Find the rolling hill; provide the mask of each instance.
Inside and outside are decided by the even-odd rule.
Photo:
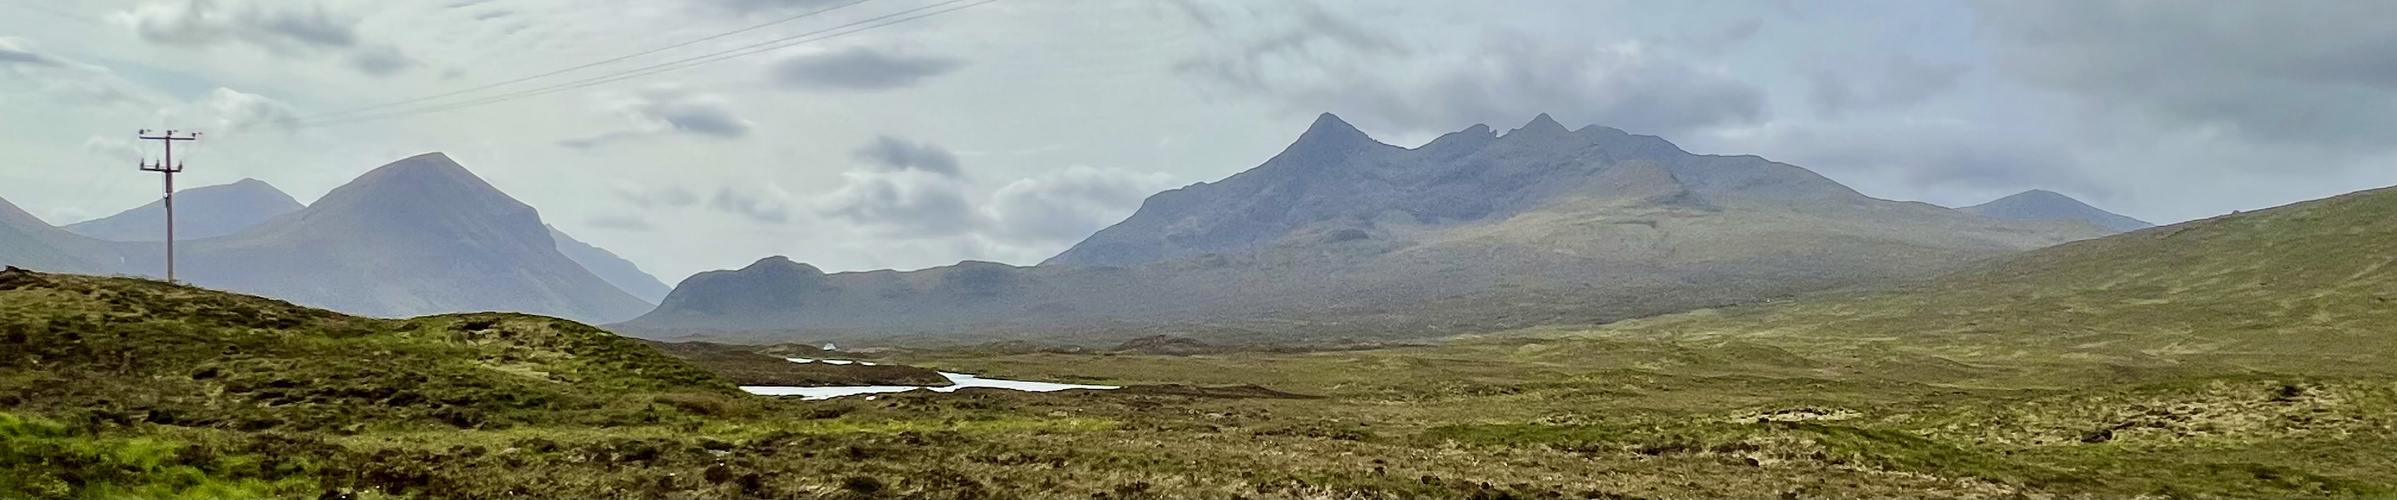
[[[234,183],[188,189],[177,192],[177,240],[195,240],[233,234],[280,215],[301,210],[303,206],[287,194],[262,181],[246,178]],[[157,201],[106,217],[63,226],[66,231],[101,240],[136,242],[164,241],[164,201]]]
[[[1933,275],[1974,260],[2108,233],[2078,221],[2006,222],[1930,205],[1870,198],[1804,169],[1751,156],[1695,155],[1659,138],[1594,126],[1571,131],[1544,115],[1503,136],[1482,125],[1451,133],[1412,150],[1380,143],[1327,113],[1280,154],[1241,174],[1151,196],[1134,215],[1036,267],[973,262],[926,270],[832,273],[777,257],[738,270],[703,273],[684,282],[651,313],[617,327],[646,335],[724,340],[891,338],[968,340],[1019,335],[1128,338],[1159,332],[1268,341],[1437,335],[1563,322],[1603,322],[1847,286],[1883,284]]]
[[[2126,232],[2155,227],[2150,223],[2099,209],[2065,195],[2045,190],[2032,190],[2001,198],[1984,204],[1958,209],[1964,212],[2005,220],[2026,221],[2050,221],[2073,220],[2084,221],[2117,232]]]
[[[2397,317],[2397,256],[2386,251],[2397,244],[2397,188],[2385,188],[2067,244],[2001,258],[1895,293],[1805,301],[1778,307],[1740,308],[1668,316],[1610,326],[1597,335],[1769,342],[1803,351],[1917,351],[1969,362],[2063,359],[2158,367],[2189,365],[2195,359],[2298,372],[2373,371],[2397,358],[2397,336],[2389,335]]]
[[[59,229],[0,198],[0,265],[7,265],[86,274],[110,274],[122,271],[122,257],[113,252],[103,243],[78,236]]]

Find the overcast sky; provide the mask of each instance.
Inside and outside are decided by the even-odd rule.
[[[437,113],[285,130],[276,124],[503,82],[691,41],[831,7],[827,13],[547,78],[382,110],[403,111],[640,68],[931,6],[932,0],[517,0],[0,0],[0,196],[60,225],[153,201],[159,179],[136,171],[135,128],[204,130],[181,181],[190,187],[258,177],[308,202],[366,170],[415,153],[442,150],[569,233],[628,258],[667,282],[780,254],[832,270],[932,267],[970,258],[1031,265],[1128,214],[1149,193],[1244,171],[1282,149],[1320,112],[1334,112],[1385,142],[1410,146],[1480,122],[1508,130],[1545,111],[1571,127],[1595,123],[1664,137],[1696,153],[1753,154],[1810,168],[1877,197],[1962,206],[2037,187],[2058,191],[2126,215],[2165,224],[2397,184],[2397,10],[2397,2],[1581,2],[1180,2],[1004,0],[882,28],[674,71]]]

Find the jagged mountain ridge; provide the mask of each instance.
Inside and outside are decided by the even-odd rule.
[[[1987,203],[1958,209],[1965,212],[2004,220],[2027,221],[2062,220],[2074,220],[2085,221],[2115,232],[2126,232],[2155,227],[2150,223],[2097,208],[2068,196],[2050,191],[2035,189],[2001,198]]]
[[[704,273],[683,282],[653,313],[619,326],[629,332],[726,340],[1031,334],[1186,331],[1278,339],[1285,335],[1427,335],[1555,322],[1606,321],[1829,288],[1923,277],[1975,259],[2105,234],[2083,223],[2008,223],[1930,205],[1872,199],[1804,169],[1755,157],[1692,155],[1661,139],[1597,126],[1571,131],[1544,115],[1503,136],[1479,125],[1410,149],[1381,144],[1327,113],[1284,152],[1245,173],[1152,196],[1133,216],[1037,267],[972,262],[912,272],[880,271],[829,274],[785,259],[766,259],[741,270]]]
[[[245,178],[233,183],[187,189],[176,192],[177,240],[195,240],[233,234],[275,217],[302,209],[303,205],[270,184],[254,179]],[[61,229],[88,237],[111,241],[147,242],[164,240],[164,203],[162,199],[106,217],[67,225]]]
[[[1388,215],[1412,218],[1415,222],[1468,221],[1507,216],[1579,191],[1593,178],[1619,162],[1642,160],[1662,166],[1691,191],[1712,196],[1739,196],[1861,204],[1869,198],[1810,171],[1749,156],[1730,157],[1692,155],[1662,139],[1595,125],[1571,132],[1544,113],[1525,126],[1501,136],[1483,124],[1443,136],[1412,150],[1377,142],[1335,116],[1324,113],[1287,150],[1259,166],[1215,183],[1203,183],[1154,195],[1129,219],[1103,230],[1049,261],[1055,264],[1136,264],[1177,257],[1254,250],[1313,224],[1344,219],[1370,220]]]

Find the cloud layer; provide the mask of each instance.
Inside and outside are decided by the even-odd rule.
[[[129,28],[142,40],[161,46],[202,49],[237,44],[259,48],[274,54],[293,57],[337,56],[357,71],[374,76],[392,75],[421,64],[392,45],[367,41],[357,31],[358,20],[335,12],[316,0],[267,1],[217,0],[169,0],[144,4],[115,14],[115,21]]]
[[[770,67],[769,74],[773,82],[785,88],[807,90],[862,91],[879,91],[910,87],[926,79],[948,73],[963,65],[959,60],[940,57],[899,54],[869,47],[857,47],[844,50],[796,56],[779,61]]]

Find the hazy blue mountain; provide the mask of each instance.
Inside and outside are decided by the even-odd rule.
[[[563,254],[606,281],[644,301],[654,304],[662,300],[672,289],[634,264],[604,249],[582,242],[558,230],[554,226],[549,228],[551,237],[557,242],[557,249]]]
[[[300,210],[303,206],[287,194],[262,181],[246,178],[234,183],[187,189],[176,192],[176,228],[178,240],[195,240],[233,234],[275,217]],[[164,241],[164,201],[160,200],[106,217],[63,226],[66,231],[107,241]]]
[[[2088,222],[2118,233],[2156,227],[2150,223],[2102,210],[2065,195],[2045,190],[2030,190],[1979,205],[1958,209],[1965,212],[2003,220],[2034,221],[2073,220]]]
[[[776,257],[739,270],[702,273],[682,282],[652,313],[618,327],[649,336],[761,340],[868,338],[907,335],[974,340],[1011,336],[1195,334],[1285,341],[1293,335],[1340,337],[1437,335],[1560,322],[1609,321],[1839,287],[1888,283],[1936,274],[1973,260],[2106,234],[2083,222],[2005,222],[1926,204],[1873,199],[1805,169],[1752,156],[1695,155],[1659,138],[1594,126],[1571,131],[1544,115],[1504,135],[1480,124],[1410,149],[1386,145],[1326,113],[1281,153],[1244,173],[1151,196],[1135,214],[1036,267],[977,262],[924,270],[831,273]]]
[[[41,271],[93,274],[111,274],[121,272],[122,259],[101,242],[69,233],[53,226],[7,201],[0,198],[0,265],[21,267]]]
[[[508,197],[444,155],[432,152],[382,166],[331,192],[304,209],[276,217],[237,234],[179,244],[179,278],[203,286],[265,296],[362,315],[403,316],[466,311],[510,311],[549,315],[591,322],[618,321],[641,314],[652,306],[602,279],[558,250],[559,245],[534,209]],[[118,243],[134,272],[160,275],[161,243]]]

